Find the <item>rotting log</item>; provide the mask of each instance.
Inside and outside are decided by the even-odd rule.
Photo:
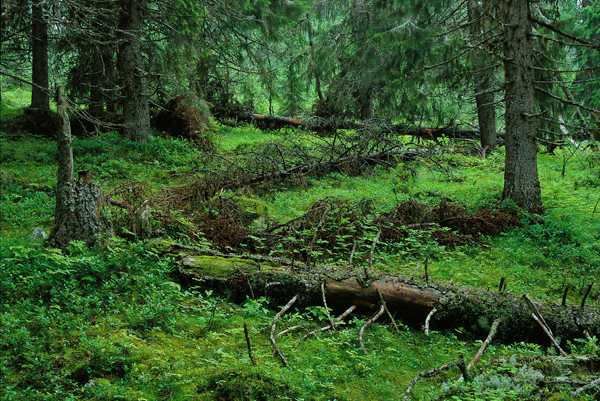
[[[233,116],[229,115],[224,119],[220,120],[225,123],[230,119],[240,122],[252,124],[261,129],[267,129],[274,130],[284,128],[298,128],[323,134],[327,133],[331,133],[341,129],[354,130],[367,130],[380,131],[386,133],[391,133],[402,136],[412,136],[424,139],[436,140],[442,138],[478,139],[479,135],[478,130],[467,130],[452,126],[432,128],[422,127],[414,127],[398,124],[393,124],[384,120],[361,121],[357,122],[345,119],[311,117],[303,119],[290,117],[269,115],[254,113],[240,113]]]
[[[464,332],[480,338],[486,335],[495,320],[502,319],[503,323],[496,334],[496,339],[507,343],[524,341],[548,344],[548,338],[531,316],[531,312],[526,300],[514,295],[477,289],[417,283],[400,277],[371,274],[366,280],[362,271],[329,267],[309,267],[303,264],[285,265],[239,257],[230,257],[199,255],[179,253],[179,267],[176,273],[178,281],[187,286],[211,290],[230,297],[234,302],[242,302],[249,296],[268,296],[273,306],[285,304],[293,294],[298,294],[297,308],[323,304],[321,285],[324,281],[328,306],[337,311],[341,311],[353,305],[357,307],[356,311],[364,315],[371,314],[379,307],[380,293],[385,298],[388,309],[408,325],[420,327],[431,310],[437,308],[431,323],[435,330],[462,328]],[[585,329],[591,335],[600,336],[600,309],[589,306],[585,308],[562,306],[558,303],[535,303],[556,336],[562,341],[583,337]]]

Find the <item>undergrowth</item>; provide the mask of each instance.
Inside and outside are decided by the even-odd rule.
[[[298,333],[278,340],[292,367],[283,369],[274,357],[265,334],[274,316],[263,299],[249,299],[239,307],[212,294],[183,289],[174,280],[175,261],[163,253],[156,240],[111,238],[105,248],[91,249],[74,242],[67,252],[45,249],[41,240],[51,227],[54,205],[55,145],[51,140],[22,133],[0,134],[0,401],[126,400],[396,400],[416,374],[456,359],[459,354],[472,355],[478,346],[455,332],[424,334],[404,327],[398,334],[381,325],[374,325],[365,338],[368,354],[361,353],[356,336],[364,320],[356,317],[344,328],[303,341]],[[372,268],[421,280],[427,263],[431,280],[494,289],[505,276],[510,292],[558,301],[565,285],[571,285],[568,302],[579,303],[582,288],[596,280],[600,271],[600,210],[597,187],[600,170],[597,153],[584,152],[569,160],[564,178],[560,150],[556,156],[540,154],[539,167],[546,212],[541,218],[519,213],[520,225],[495,235],[452,246],[441,244],[427,231],[412,230],[394,248],[379,244],[373,253]],[[299,180],[291,187],[257,193],[248,189],[220,194],[232,202],[227,204],[248,218],[242,222],[249,235],[303,216],[311,206],[327,198],[346,207],[344,217],[357,215],[357,205],[369,203],[371,216],[385,216],[401,203],[414,200],[432,208],[449,198],[473,212],[479,209],[515,208],[500,201],[503,164],[502,149],[482,160],[448,144],[448,154],[386,169],[378,167],[357,178],[335,173],[316,179]],[[184,140],[155,137],[145,143],[131,142],[114,133],[74,140],[75,168],[90,170],[106,194],[126,188],[143,188],[130,197],[160,195],[205,173],[217,162]],[[529,361],[549,354],[543,347],[520,344],[509,347],[491,345],[471,383],[462,383],[456,370],[417,385],[414,396],[420,400],[569,400],[568,391],[561,386],[539,390],[544,367]],[[332,238],[315,236],[314,227],[294,226],[267,253],[310,250],[310,260],[332,257],[348,260],[355,235],[363,242],[354,256],[358,261],[367,262],[377,230],[372,218],[325,221],[329,225],[352,228],[353,232],[340,231]],[[163,227],[159,235],[189,244],[208,244],[212,232],[198,223],[203,217],[222,225],[212,228],[213,238],[222,238],[222,228],[238,221],[221,218],[218,203],[193,205],[194,214],[174,209],[170,228]],[[218,151],[229,155],[286,138],[287,132],[264,132],[250,127],[220,128],[214,136]],[[321,307],[288,313],[278,325],[282,327],[302,324],[313,329],[327,320]],[[17,115],[26,93],[3,94],[2,121]],[[253,367],[248,359],[242,323],[247,322],[258,367]],[[571,345],[572,352],[598,353],[594,340]],[[596,286],[588,302],[597,306],[599,293]],[[269,243],[253,244],[255,250]],[[314,239],[316,247],[305,248]]]

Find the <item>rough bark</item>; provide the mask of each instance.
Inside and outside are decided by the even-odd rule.
[[[145,75],[140,41],[141,31],[143,27],[143,21],[146,4],[146,0],[120,0],[120,11],[119,28],[122,33],[121,42],[119,46],[118,63],[122,93],[122,97],[124,124],[124,134],[133,139],[144,140],[148,137],[150,130],[150,121],[148,100],[146,89]]]
[[[355,43],[358,48],[356,56],[356,59],[365,62],[370,57],[375,56],[370,52],[367,32],[370,24],[370,18],[368,5],[365,0],[353,0],[352,7],[352,16],[353,20],[352,33]],[[363,119],[370,119],[373,115],[373,85],[370,83],[367,84],[360,82],[358,87],[353,93],[356,104],[356,112],[359,118]]]
[[[315,88],[316,92],[319,102],[325,102],[324,96],[322,91],[320,73],[316,57],[315,45],[314,45],[312,24],[309,18],[309,14],[307,14],[306,19],[308,35],[309,44],[311,61],[311,68],[314,76],[315,82]]]
[[[54,228],[49,239],[49,245],[65,249],[72,240],[80,240],[85,242],[89,245],[93,245],[105,229],[99,210],[102,200],[102,195],[99,187],[92,182],[89,173],[85,171],[81,171],[76,182],[73,176],[73,159],[71,131],[66,103],[59,88],[57,92],[57,102],[58,112],[63,122],[63,127],[58,136],[58,152],[57,156],[58,162],[55,216]]]
[[[31,28],[32,54],[32,84],[31,109],[42,112],[49,112],[48,57],[48,24],[44,12],[44,7],[45,1],[39,0],[34,0],[32,4]]]
[[[490,150],[494,148],[497,142],[496,123],[495,97],[492,91],[494,78],[495,69],[489,67],[487,60],[486,53],[483,49],[476,49],[472,57],[474,72],[473,77],[475,85],[475,95],[480,135],[480,141],[482,149]],[[483,7],[478,0],[468,0],[467,5],[471,23],[470,28],[471,38],[474,43],[481,41],[481,37],[484,33],[483,12],[486,6],[486,0],[483,1]]]
[[[536,125],[534,119],[534,92],[532,30],[529,18],[529,0],[508,0],[502,2],[500,7],[503,14],[504,36],[503,40],[505,80],[505,100],[506,104],[505,121],[506,126],[505,141],[506,153],[503,198],[512,200],[520,206],[532,212],[539,212],[543,209],[540,186],[537,169]]]
[[[368,279],[359,271],[300,265],[285,265],[270,261],[260,261],[234,257],[202,256],[185,254],[180,254],[180,266],[176,275],[184,285],[191,285],[229,295],[235,301],[242,302],[249,296],[268,296],[274,306],[285,304],[293,294],[299,294],[297,305],[301,307],[322,305],[321,283],[325,282],[327,305],[339,312],[353,305],[357,305],[357,312],[371,315],[379,306],[380,292],[392,314],[409,324],[420,327],[431,310],[437,308],[431,323],[435,329],[450,329],[462,327],[465,331],[479,337],[485,336],[495,320],[502,317],[503,323],[498,329],[496,338],[506,342],[529,341],[547,344],[548,338],[532,317],[530,308],[525,299],[506,293],[495,293],[481,290],[420,284],[399,277],[371,275]],[[591,307],[581,308],[548,303],[537,303],[537,307],[556,336],[563,341],[583,337],[585,329],[592,335],[600,335],[600,309]]]

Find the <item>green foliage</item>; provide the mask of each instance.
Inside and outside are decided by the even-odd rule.
[[[273,378],[260,373],[245,370],[241,372],[235,371],[221,373],[214,377],[210,378],[206,385],[198,389],[199,393],[211,392],[213,397],[219,400],[230,401],[281,401],[294,400],[298,399],[298,395],[294,393],[288,385]]]
[[[249,399],[278,396],[301,400],[395,400],[417,373],[475,352],[478,344],[462,341],[452,333],[433,333],[428,337],[404,327],[399,334],[376,324],[365,333],[366,355],[357,346],[357,333],[365,319],[354,318],[335,332],[324,332],[302,342],[303,333],[326,324],[327,316],[322,306],[289,313],[278,323],[278,330],[299,324],[305,327],[277,340],[292,368],[282,368],[273,356],[266,334],[274,317],[266,298],[250,299],[240,308],[210,293],[194,293],[172,282],[176,261],[165,253],[167,238],[135,243],[112,238],[104,249],[88,249],[80,243],[73,243],[66,253],[45,249],[30,235],[37,226],[49,231],[54,206],[55,144],[45,138],[4,136],[0,135],[0,372],[2,379],[1,401],[42,400],[54,401],[173,400]],[[430,280],[495,288],[501,276],[507,278],[509,291],[557,301],[565,283],[580,288],[598,275],[600,222],[592,210],[599,197],[595,187],[581,184],[598,170],[594,152],[586,152],[575,155],[565,177],[561,177],[561,156],[540,155],[540,173],[548,212],[541,218],[522,215],[524,225],[479,244],[448,248],[437,245],[427,231],[412,231],[395,246],[379,242],[375,248],[373,268],[422,280],[424,259],[428,258]],[[248,191],[224,194],[257,217],[254,228],[263,228],[270,222],[282,223],[305,214],[312,203],[329,197],[344,205],[340,220],[324,218],[321,232],[335,232],[335,247],[317,241],[325,240],[318,234],[311,257],[347,262],[356,237],[355,263],[367,265],[376,230],[368,218],[351,219],[361,201],[369,199],[371,215],[380,214],[411,198],[432,206],[447,197],[466,205],[469,210],[511,206],[499,203],[503,157],[501,148],[484,160],[447,143],[448,154],[414,164],[400,164],[391,169],[377,168],[362,176],[352,177],[337,173],[274,192],[255,193]],[[143,197],[159,195],[170,187],[185,184],[214,167],[215,160],[209,160],[185,141],[155,137],[146,143],[135,143],[112,133],[75,140],[76,168],[89,168],[106,193],[128,186],[143,186]],[[415,398],[426,401],[441,399],[472,400],[525,399],[534,393],[539,371],[548,374],[543,366],[519,360],[498,365],[495,360],[513,355],[536,358],[544,352],[543,348],[517,345],[510,347],[493,346],[487,350],[472,383],[457,383],[458,372],[416,385]],[[291,136],[286,131],[266,133],[250,127],[220,128],[215,136],[219,150],[228,156],[268,149],[274,139],[285,143]],[[201,235],[183,238],[177,233],[198,230],[186,211],[178,210],[175,217],[180,227],[165,228],[161,235],[178,237],[178,241],[202,247],[209,245]],[[315,229],[308,227],[286,238],[288,250],[300,249],[315,238]],[[597,339],[571,343],[570,351],[598,355]],[[251,367],[243,334],[243,322],[247,322],[258,367]],[[545,399],[567,399],[567,389],[541,393]],[[571,290],[569,303],[579,302],[580,294]],[[293,140],[310,144],[310,138],[301,134]],[[588,305],[597,301],[591,296]]]

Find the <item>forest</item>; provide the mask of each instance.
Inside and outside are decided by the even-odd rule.
[[[2,0],[0,7],[0,401],[580,401],[600,400],[600,0]]]

